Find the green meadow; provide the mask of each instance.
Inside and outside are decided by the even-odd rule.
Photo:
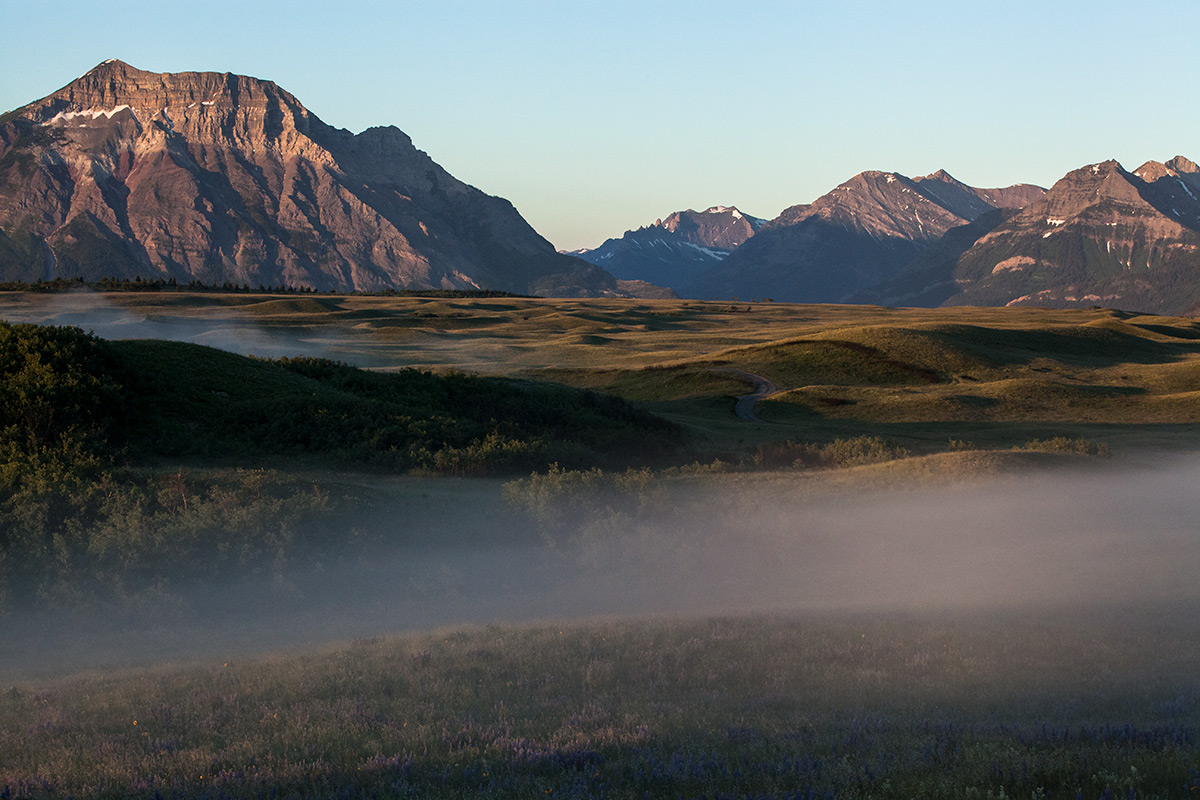
[[[0,292],[0,557],[0,797],[189,797],[1174,798],[1200,793],[1200,645],[1194,526],[1185,502],[1200,413],[1200,322],[1103,309],[903,309],[734,302],[235,294],[160,291],[90,294]],[[778,386],[747,421],[734,414],[735,399],[755,389],[751,375]]]

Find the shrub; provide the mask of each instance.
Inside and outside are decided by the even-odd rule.
[[[1014,449],[1025,451],[1046,452],[1092,456],[1106,458],[1110,456],[1110,449],[1106,443],[1093,441],[1082,437],[1072,438],[1065,436],[1058,436],[1045,440],[1036,438]]]
[[[752,458],[753,466],[765,468],[819,468],[828,469],[843,468],[884,462],[909,457],[910,451],[880,437],[866,435],[847,439],[837,439],[825,444],[790,441],[759,446]]]
[[[587,547],[597,544],[595,539],[617,529],[632,530],[638,522],[669,507],[667,496],[657,475],[647,468],[609,472],[596,468],[581,470],[564,469],[553,463],[545,474],[533,473],[528,478],[511,481],[503,485],[503,501],[529,515],[546,543],[553,547],[568,545]]]
[[[16,601],[76,604],[84,601],[131,598],[149,590],[161,590],[173,584],[244,574],[276,579],[299,554],[320,547],[327,535],[343,529],[329,495],[302,481],[285,479],[270,470],[233,470],[194,477],[182,471],[142,475],[106,470],[95,476],[49,481],[31,480],[7,499],[0,511],[0,610]]]

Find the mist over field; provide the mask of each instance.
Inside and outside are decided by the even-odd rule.
[[[302,336],[284,329],[271,327],[233,313],[228,306],[215,305],[210,309],[191,309],[192,316],[149,312],[143,314],[137,306],[127,307],[113,303],[101,293],[90,291],[74,291],[34,297],[32,302],[5,307],[0,313],[0,319],[10,322],[77,327],[105,339],[152,339],[195,343],[242,355],[274,358],[304,356],[326,356],[349,362],[346,354],[333,349],[323,333],[311,330]]]
[[[1166,456],[1157,468],[1095,467],[1079,473],[1042,472],[919,489],[872,490],[870,473],[813,492],[810,479],[791,475],[741,482],[686,481],[642,496],[604,500],[603,511],[568,497],[551,525],[502,502],[497,483],[455,499],[455,480],[438,484],[425,508],[386,498],[346,525],[382,542],[360,557],[292,565],[285,574],[247,583],[203,587],[143,601],[141,610],[6,618],[0,673],[38,674],[181,659],[222,659],[447,625],[580,619],[602,616],[715,615],[751,612],[949,613],[1108,617],[1143,611],[1179,624],[1192,624],[1200,610],[1199,498],[1200,461]]]

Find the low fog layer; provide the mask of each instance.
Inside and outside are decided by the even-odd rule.
[[[35,297],[26,305],[11,305],[0,309],[0,318],[6,322],[77,327],[105,339],[153,339],[195,343],[239,354],[271,358],[306,356],[323,356],[353,363],[352,354],[340,351],[323,332],[309,331],[302,335],[282,327],[273,328],[251,318],[240,319],[225,306],[214,306],[207,314],[198,308],[189,311],[196,316],[184,317],[175,313],[170,317],[142,314],[136,307],[128,308],[111,303],[100,293],[80,291]]]
[[[1200,462],[1175,458],[1153,470],[1102,469],[1078,475],[1048,472],[949,488],[900,491],[828,490],[814,494],[794,491],[805,478],[743,484],[716,482],[672,491],[661,512],[619,513],[578,521],[576,528],[548,531],[499,501],[472,508],[440,504],[416,514],[385,503],[356,522],[362,529],[385,532],[393,544],[342,564],[299,565],[280,583],[212,587],[193,596],[167,598],[145,614],[2,619],[8,646],[0,657],[0,675],[71,670],[187,658],[221,659],[453,624],[553,620],[619,615],[712,614],[754,612],[1077,613],[1105,616],[1146,609],[1187,623],[1200,612],[1200,497]]]

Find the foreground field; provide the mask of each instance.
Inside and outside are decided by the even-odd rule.
[[[1126,615],[1048,614],[1039,617],[847,615],[456,628],[405,637],[366,640],[300,657],[231,661],[19,684],[0,697],[0,794],[5,797],[571,797],[1179,798],[1200,791],[1200,629],[1190,620],[1147,612]]]

